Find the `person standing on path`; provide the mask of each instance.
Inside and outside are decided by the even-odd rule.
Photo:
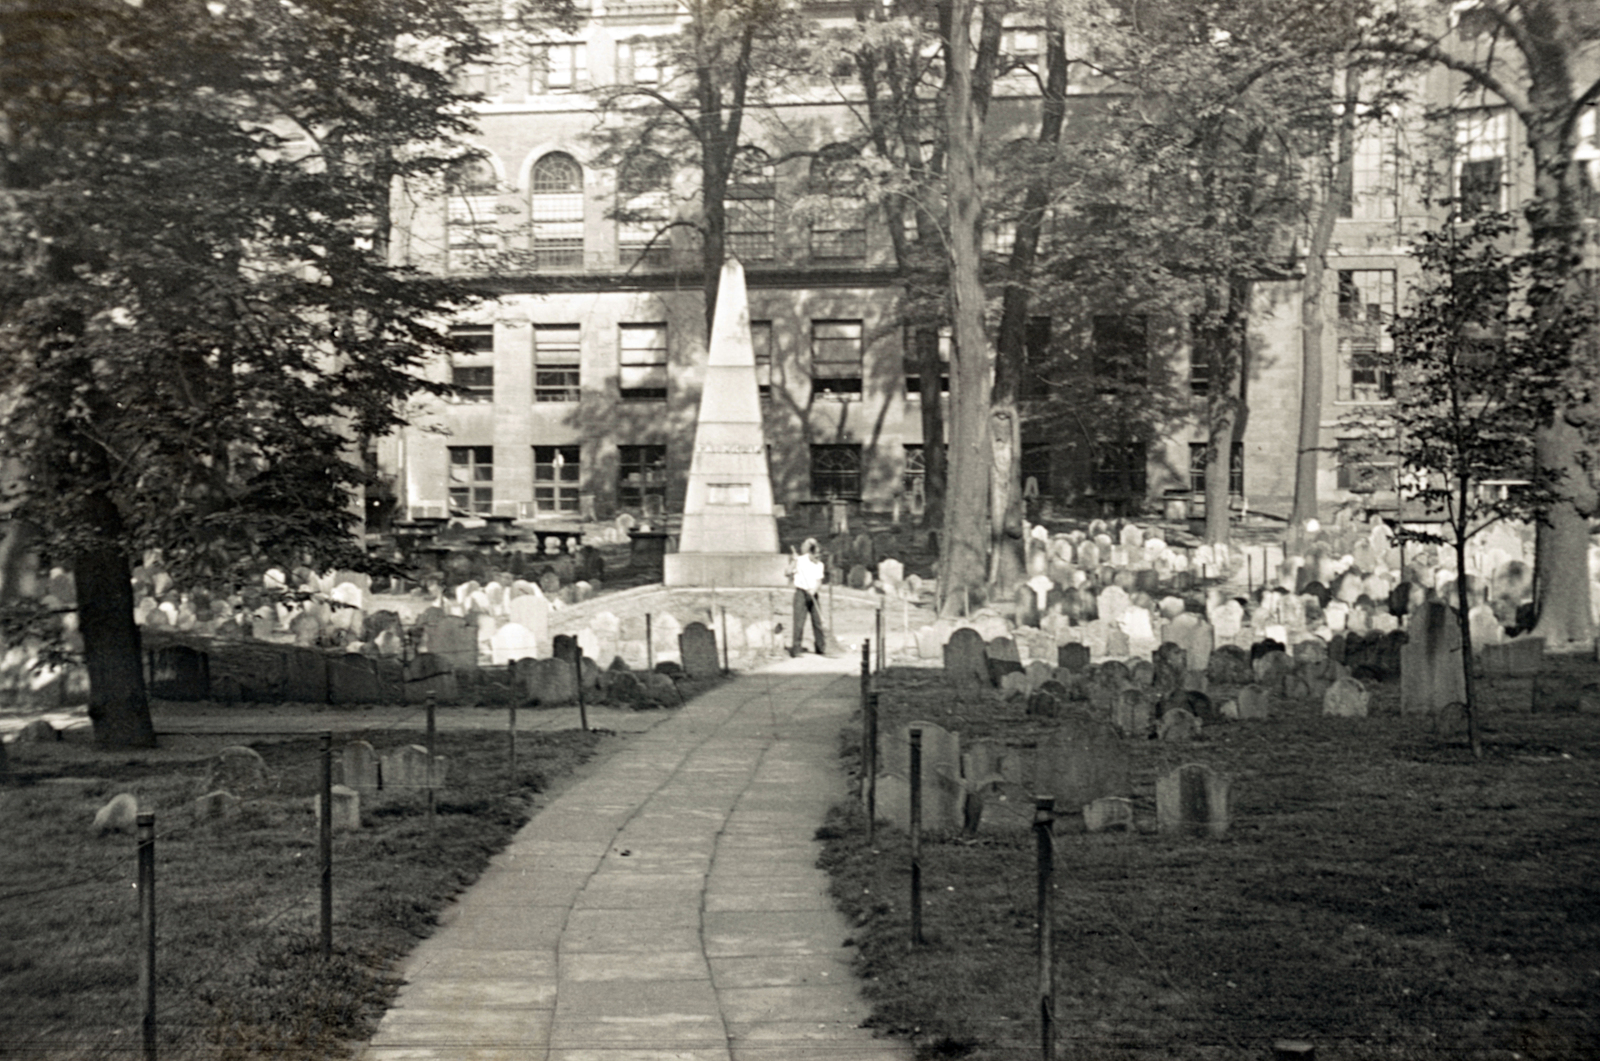
[[[815,649],[818,654],[826,654],[827,643],[817,596],[825,574],[825,567],[819,556],[819,545],[815,538],[808,538],[802,545],[800,551],[791,557],[787,570],[795,589],[793,609],[791,656],[799,656],[802,652],[802,637],[805,620],[809,612]]]

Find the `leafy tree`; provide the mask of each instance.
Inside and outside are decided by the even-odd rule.
[[[430,0],[309,0],[295,5],[189,0],[3,0],[0,13],[0,376],[7,381],[0,447],[26,474],[5,484],[13,517],[35,527],[43,555],[73,571],[96,741],[109,746],[153,743],[130,581],[130,558],[156,548],[177,579],[244,587],[268,565],[368,566],[351,505],[363,485],[360,442],[399,425],[399,400],[427,385],[416,370],[450,348],[438,316],[462,304],[467,293],[383,262],[390,182],[438,168],[447,152],[432,149],[470,129],[448,70],[481,54],[479,33],[455,8]]]
[[[1596,377],[1593,349],[1565,326],[1578,305],[1594,303],[1595,294],[1584,264],[1585,223],[1597,215],[1592,176],[1577,159],[1584,119],[1600,101],[1600,9],[1588,0],[1483,0],[1444,19],[1438,5],[1418,2],[1402,5],[1375,23],[1370,49],[1375,55],[1403,57],[1461,77],[1460,107],[1503,106],[1520,124],[1531,163],[1534,191],[1523,210],[1542,280],[1526,292],[1534,317],[1547,319],[1551,342],[1540,344],[1544,355],[1569,376],[1592,382]],[[1548,415],[1535,434],[1537,466],[1543,478],[1556,484],[1550,502],[1540,513],[1536,565],[1537,633],[1556,643],[1588,643],[1594,636],[1588,573],[1589,519],[1600,514],[1600,493],[1592,473],[1597,410],[1592,390],[1568,389],[1571,402],[1544,406]],[[1498,194],[1506,173],[1495,175],[1491,192]]]
[[[686,17],[677,33],[650,39],[654,63],[651,78],[606,90],[594,139],[597,163],[619,174],[619,220],[660,223],[654,241],[669,240],[672,228],[688,228],[697,235],[705,295],[706,332],[710,334],[721,268],[729,249],[729,204],[741,187],[771,179],[764,172],[774,161],[751,140],[746,120],[751,112],[766,109],[779,86],[804,84],[812,72],[807,24],[793,0],[687,0]],[[692,202],[674,210],[667,199],[679,172],[692,178]]]
[[[1474,535],[1502,518],[1530,518],[1549,502],[1562,484],[1547,470],[1537,470],[1537,431],[1568,398],[1569,378],[1558,355],[1593,325],[1593,312],[1575,306],[1551,319],[1535,294],[1558,277],[1560,265],[1541,250],[1512,256],[1503,248],[1514,227],[1508,214],[1482,214],[1469,224],[1422,233],[1414,248],[1424,278],[1409,307],[1392,322],[1393,352],[1388,355],[1396,383],[1394,407],[1366,409],[1355,420],[1363,435],[1397,459],[1406,499],[1435,521],[1411,520],[1400,532],[1401,539],[1448,546],[1456,555],[1456,607],[1460,629],[1469,739],[1475,755],[1481,755],[1474,694],[1473,653],[1469,615],[1473,600],[1467,573],[1467,544]],[[1502,494],[1479,489],[1487,479],[1531,479],[1528,489]]]

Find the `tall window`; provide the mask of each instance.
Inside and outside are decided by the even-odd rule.
[[[620,508],[641,511],[651,516],[664,513],[667,476],[667,453],[665,445],[620,445],[619,450],[619,473],[617,499]]]
[[[728,250],[742,261],[769,261],[775,257],[776,182],[775,171],[764,153],[756,149],[750,149],[740,156],[737,169],[729,183],[725,203]]]
[[[487,257],[500,249],[497,213],[497,178],[492,164],[484,157],[473,157],[454,162],[447,173],[447,250],[449,271],[466,271],[484,267]]]
[[[1189,443],[1189,472],[1190,490],[1195,493],[1203,494],[1206,488],[1206,468],[1209,443],[1203,441]],[[1243,496],[1243,481],[1244,448],[1242,440],[1234,440],[1230,449],[1228,493],[1232,496]]]
[[[1043,53],[1043,32],[1037,27],[1019,27],[1003,29],[1001,41],[1002,60],[1008,70],[1035,72],[1039,70]]]
[[[860,497],[861,479],[861,446],[832,444],[810,446],[812,497],[820,499],[846,498],[853,499]]]
[[[920,398],[923,390],[923,381],[921,375],[921,351],[916,348],[919,343],[937,341],[940,366],[939,394],[949,394],[949,366],[953,340],[950,325],[939,326],[936,332],[908,327],[906,331],[905,348],[907,352],[903,367],[906,394],[908,398]]]
[[[535,48],[531,67],[530,92],[537,94],[574,91],[588,88],[587,48],[585,43],[569,42],[544,44]]]
[[[768,320],[751,321],[751,335],[759,398],[763,403],[771,401],[772,339],[772,322]]]
[[[494,472],[493,446],[451,446],[449,450],[450,465],[448,495],[452,515],[467,516],[484,516],[492,514],[494,494],[493,486]]]
[[[1387,327],[1395,312],[1395,270],[1338,270],[1338,341],[1340,372],[1337,398],[1342,401],[1386,401],[1393,398],[1393,375],[1388,363],[1392,346]]]
[[[1142,385],[1148,382],[1149,366],[1149,343],[1147,317],[1137,314],[1095,315],[1092,322],[1092,347],[1094,375],[1102,381],[1131,385]]]
[[[1398,188],[1398,159],[1397,130],[1394,122],[1378,119],[1359,128],[1355,144],[1350,183],[1341,197],[1340,217],[1359,220],[1386,220],[1396,217]]]
[[[465,403],[492,403],[494,399],[494,330],[492,326],[459,326],[451,329],[451,335],[457,341],[458,349],[452,356],[452,383],[457,389],[453,400]]]
[[[619,252],[622,265],[668,265],[671,259],[670,208],[671,164],[665,157],[645,152],[631,159],[619,174],[618,185]]]
[[[580,450],[579,446],[534,446],[534,501],[536,515],[575,513],[579,512]]]
[[[811,340],[813,395],[839,400],[859,399],[863,389],[863,322],[859,320],[818,320],[811,323]]]
[[[1507,166],[1509,154],[1509,129],[1506,111],[1501,110],[1480,112],[1459,116],[1456,123],[1456,213],[1462,218],[1505,209]]]
[[[660,84],[664,77],[657,42],[648,38],[636,38],[617,43],[617,76],[620,84],[654,86]]]
[[[575,325],[535,325],[534,330],[534,402],[576,402],[581,396],[580,361],[580,326]]]
[[[625,401],[666,401],[668,391],[668,362],[667,325],[663,323],[621,324],[619,334],[619,378],[620,398]]]
[[[828,197],[828,204],[822,215],[813,220],[811,227],[811,256],[818,260],[861,260],[866,254],[865,205],[859,194],[863,177],[858,164],[858,153],[848,145],[836,144],[822,149],[812,162],[811,179],[813,191]]]
[[[538,269],[576,268],[583,266],[583,177],[581,167],[570,155],[551,152],[535,162],[532,173],[531,215],[533,226],[533,247]]]

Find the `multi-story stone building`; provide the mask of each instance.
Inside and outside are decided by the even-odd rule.
[[[620,203],[616,175],[590,165],[596,86],[655,83],[663,76],[654,42],[675,29],[672,0],[598,0],[579,31],[481,73],[480,158],[458,165],[447,189],[407,201],[396,223],[395,254],[426,269],[481,276],[499,295],[457,326],[473,350],[437,370],[462,388],[457,400],[424,403],[411,429],[380,444],[379,465],[394,475],[398,513],[567,520],[629,511],[650,517],[681,505],[704,363],[705,327],[699,253],[687,229],[661,229],[673,205],[667,193]],[[908,368],[901,288],[884,219],[871,205],[840,200],[822,214],[797,215],[787,208],[827,148],[859,133],[847,107],[797,95],[754,141],[776,157],[809,150],[736,185],[730,195],[730,249],[745,266],[776,500],[790,508],[833,497],[859,498],[868,508],[917,507],[924,446],[919,407],[937,392]],[[1384,470],[1340,460],[1343,414],[1358,403],[1389,400],[1392,386],[1377,356],[1386,342],[1384,323],[1406,295],[1408,234],[1431,222],[1415,177],[1432,135],[1415,123],[1393,122],[1362,133],[1347,210],[1337,223],[1325,291],[1319,496],[1330,505],[1369,495],[1388,481]],[[1024,469],[1043,499],[1086,511],[1135,506],[1204,488],[1203,381],[1190,369],[1182,344],[1156,339],[1158,330],[1109,318],[1081,340],[1161,363],[1194,397],[1192,415],[1175,415],[1159,444],[1135,448],[1024,434]],[[1301,284],[1292,278],[1255,284],[1244,395],[1249,410],[1233,455],[1232,493],[1251,510],[1288,513],[1301,389]],[[1501,108],[1463,109],[1440,173],[1457,190],[1512,209],[1529,191],[1516,125]],[[1015,76],[999,84],[987,136],[1028,135],[1035,122],[1037,81]],[[1011,54],[1038,53],[1040,35],[1021,24],[1006,35]],[[1446,99],[1456,87],[1444,74],[1431,74],[1423,96]]]

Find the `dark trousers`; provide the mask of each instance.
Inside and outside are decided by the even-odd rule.
[[[792,631],[792,651],[798,653],[801,649],[802,635],[807,614],[809,614],[813,632],[814,646],[819,653],[826,649],[826,636],[824,632],[820,608],[815,595],[797,588],[794,595]]]

